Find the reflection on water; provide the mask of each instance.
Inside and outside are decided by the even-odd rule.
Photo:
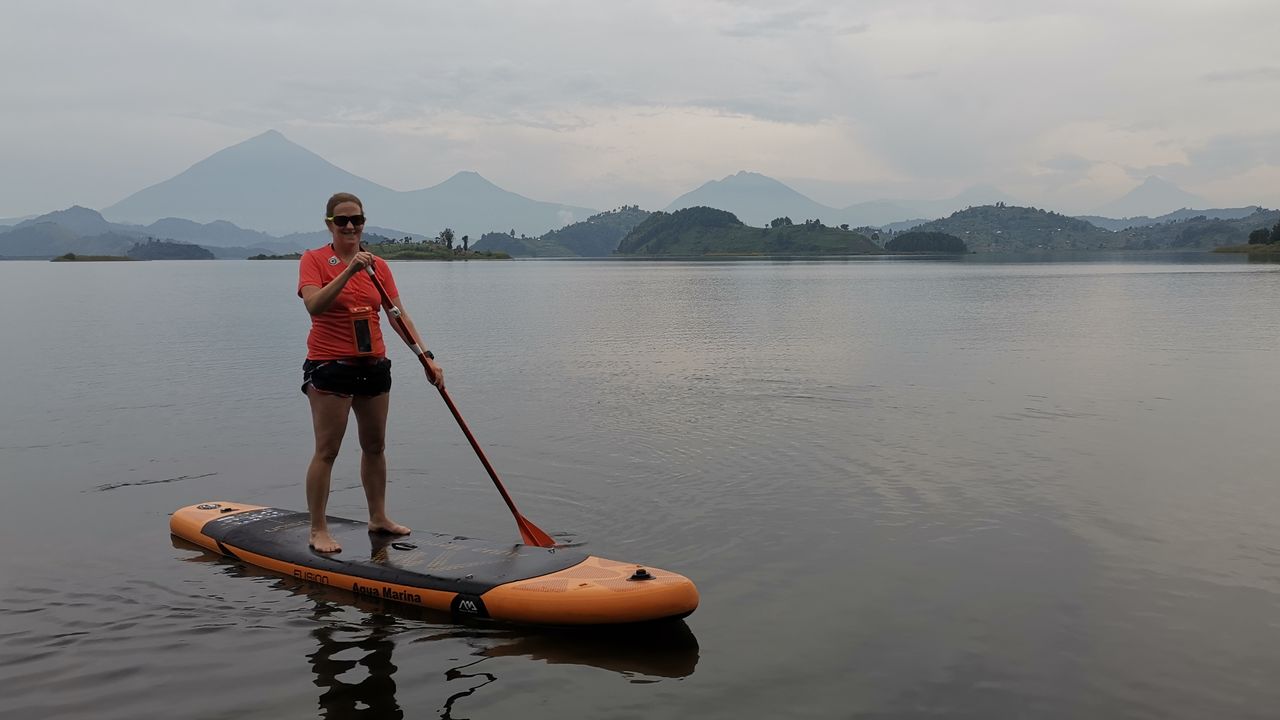
[[[468,648],[468,660],[444,670],[444,681],[467,686],[448,695],[439,716],[451,719],[455,704],[490,685],[501,685],[498,670],[485,662],[500,658],[525,658],[551,665],[577,665],[597,668],[621,675],[637,685],[692,676],[697,665],[699,648],[695,635],[683,620],[630,626],[573,628],[516,627],[482,620],[457,621],[447,613],[398,603],[392,603],[327,586],[307,583],[212,554],[181,538],[170,536],[174,549],[194,551],[185,561],[221,566],[228,577],[272,582],[274,590],[310,600],[315,650],[306,656],[320,689],[319,706],[324,718],[400,718],[405,715],[397,700],[395,652],[399,643],[460,643]],[[352,608],[359,611],[354,622],[350,617]],[[414,682],[421,682],[414,670]]]
[[[312,618],[319,625],[311,632],[318,645],[316,652],[308,656],[316,678],[316,685],[322,689],[319,701],[323,717],[336,719],[349,718],[402,718],[403,713],[396,700],[396,684],[393,678],[397,668],[392,661],[395,618],[378,613],[371,613],[357,626],[326,623],[326,617],[336,612],[330,603],[317,603]],[[358,668],[366,675],[357,680],[344,677]]]

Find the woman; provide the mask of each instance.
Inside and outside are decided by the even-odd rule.
[[[331,235],[331,244],[305,252],[301,258],[298,291],[312,320],[302,390],[310,400],[316,449],[307,471],[306,490],[310,521],[310,545],[317,552],[332,553],[342,550],[327,528],[326,513],[333,464],[340,449],[350,414],[354,411],[361,450],[360,474],[368,504],[370,532],[405,535],[411,530],[389,519],[385,508],[386,468],[384,449],[391,377],[378,315],[381,297],[365,268],[372,267],[393,305],[404,309],[387,263],[360,248],[365,219],[361,200],[349,193],[333,194],[326,205],[326,224]],[[443,388],[443,372],[428,350],[425,370],[429,381]],[[400,315],[412,337],[404,340],[426,349],[408,313]],[[398,324],[391,323],[397,333],[405,337]]]

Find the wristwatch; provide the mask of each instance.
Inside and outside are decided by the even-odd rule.
[[[423,355],[427,358],[431,359],[435,359],[436,356],[434,354],[431,350],[424,350]]]

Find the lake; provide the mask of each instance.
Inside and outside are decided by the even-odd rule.
[[[462,718],[1275,718],[1280,704],[1280,401],[1280,266],[1221,256],[1112,255],[1044,258],[393,263],[404,302],[446,371],[451,395],[525,515],[543,529],[594,554],[678,571],[697,582],[703,603],[689,619],[657,633],[563,632],[451,623],[448,617],[325,589],[207,555],[168,536],[168,514],[182,505],[218,499],[304,510],[303,475],[312,447],[308,405],[298,390],[308,318],[296,294],[296,262],[0,263],[3,409],[0,424],[0,716],[18,718],[256,718],[441,717]],[[406,348],[390,337],[395,365],[388,447],[392,517],[417,529],[515,541],[516,525],[448,412]],[[364,518],[353,430],[336,466],[330,514]]]

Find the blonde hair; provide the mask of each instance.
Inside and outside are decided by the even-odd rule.
[[[333,216],[336,206],[344,202],[353,202],[361,207],[361,212],[363,212],[363,204],[358,197],[351,193],[339,192],[331,196],[327,202],[325,214],[326,218]]]

